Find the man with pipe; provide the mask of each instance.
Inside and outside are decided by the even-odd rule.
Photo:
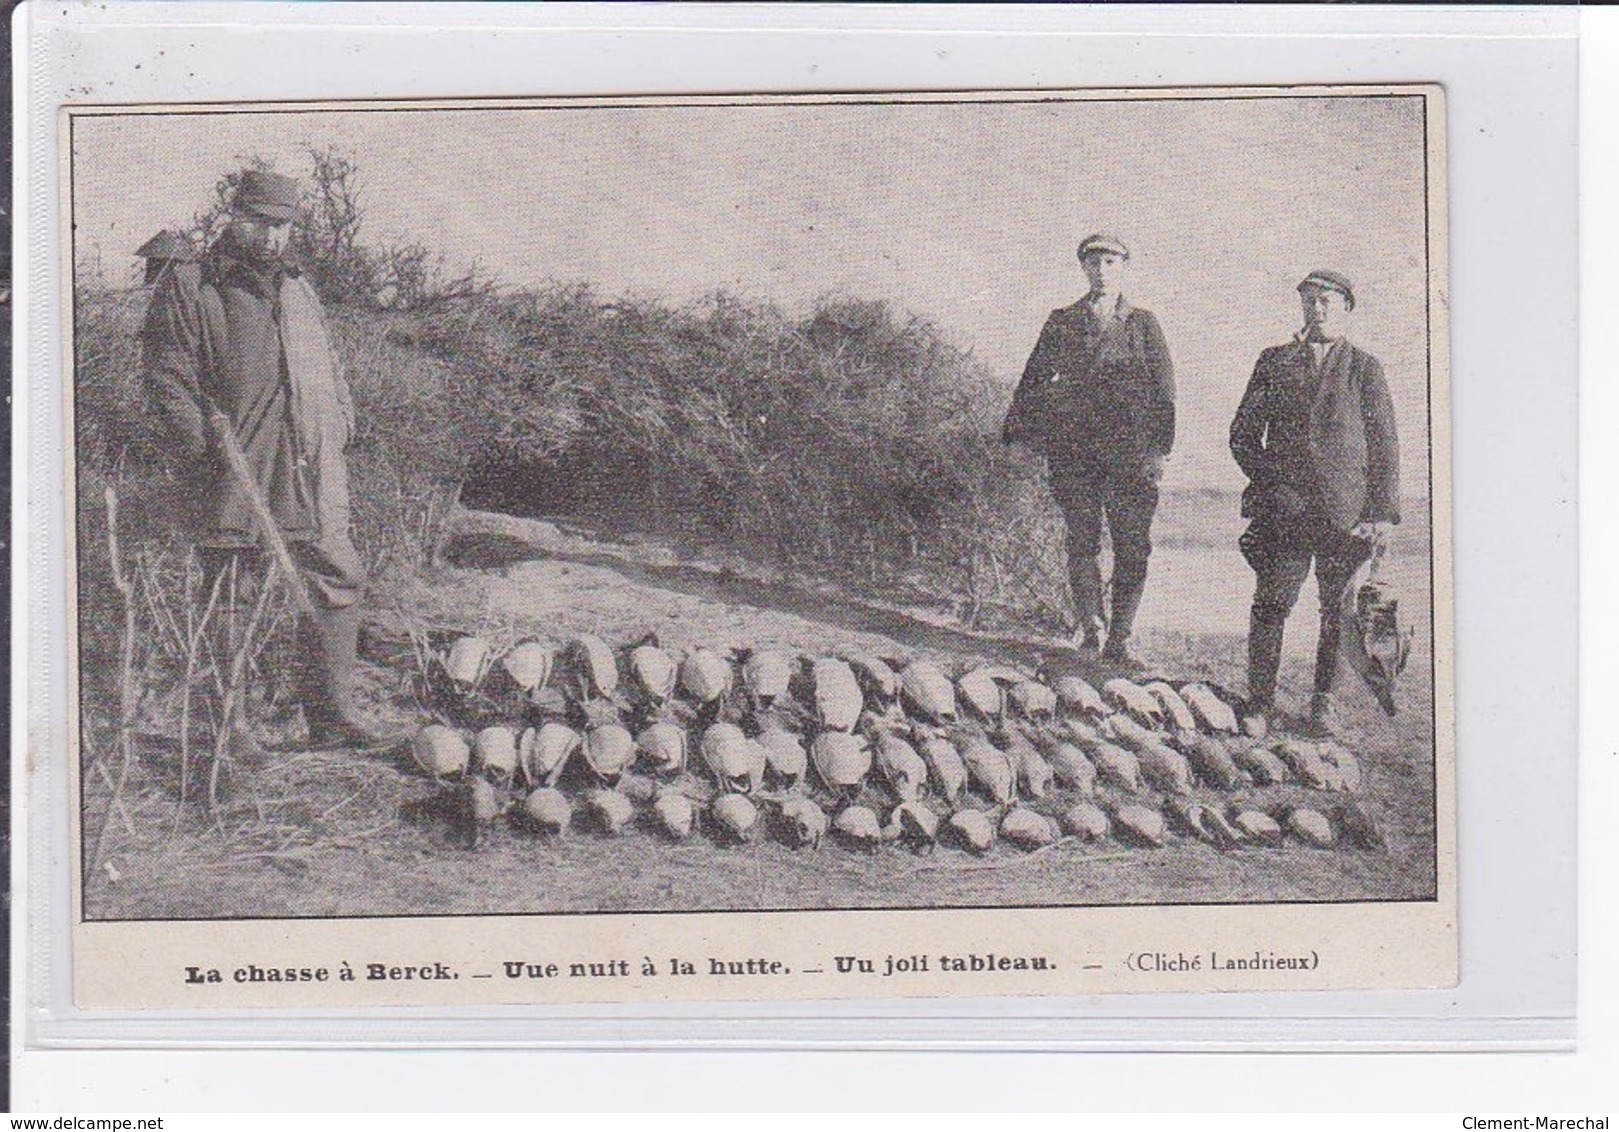
[[[1346,339],[1347,322],[1357,303],[1352,281],[1337,271],[1317,269],[1297,284],[1304,325],[1291,341],[1265,350],[1258,360],[1229,432],[1230,451],[1250,481],[1242,496],[1242,516],[1250,520],[1239,546],[1256,575],[1248,645],[1248,698],[1243,719],[1248,731],[1263,734],[1272,720],[1285,623],[1313,566],[1319,589],[1319,631],[1309,729],[1320,736],[1334,734],[1339,727],[1332,694],[1338,667],[1345,591],[1357,569],[1375,553],[1386,551],[1400,517],[1398,439],[1390,392],[1380,361]]]

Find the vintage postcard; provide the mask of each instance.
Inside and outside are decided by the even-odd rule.
[[[73,983],[83,1009],[203,1009],[1433,987],[1457,981],[1444,101],[1436,85],[433,102],[73,106],[61,115],[69,264],[75,825]]]

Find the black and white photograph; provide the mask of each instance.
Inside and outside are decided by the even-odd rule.
[[[462,917],[612,934],[614,917],[742,912],[704,930],[745,941],[778,913],[1041,913],[1041,939],[1072,935],[1096,909],[1245,910],[1327,917],[1342,941],[1361,914],[1431,913],[1432,951],[1455,965],[1443,103],[1437,87],[1289,88],[69,108],[63,115],[65,212],[71,219],[71,391],[79,925],[199,923],[224,934],[267,922],[397,924],[401,942]],[[1256,980],[1295,961],[1252,946]],[[1401,980],[1341,967],[1326,985]],[[994,951],[1029,955],[1010,925]],[[1444,962],[1409,977],[1443,982]]]

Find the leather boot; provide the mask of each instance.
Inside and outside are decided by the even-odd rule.
[[[1285,618],[1277,619],[1255,610],[1250,613],[1250,626],[1248,642],[1248,710],[1267,713],[1273,708],[1285,630]]]
[[[1099,567],[1095,559],[1079,555],[1070,547],[1069,554],[1069,567],[1070,583],[1075,609],[1075,635],[1080,647],[1094,649],[1100,644],[1100,630],[1104,627],[1103,614],[1103,590]]]
[[[1314,691],[1318,694],[1330,693],[1335,682],[1341,637],[1341,619],[1336,603],[1322,609],[1315,668]]]
[[[1339,738],[1341,734],[1341,726],[1332,693],[1317,691],[1312,698],[1307,730],[1307,734],[1315,738]]]
[[[1103,659],[1122,666],[1131,667],[1137,663],[1129,653],[1128,644],[1133,628],[1134,621],[1144,594],[1145,580],[1128,579],[1122,584],[1115,573],[1112,589],[1112,613],[1107,642],[1101,654]]]
[[[1072,646],[1076,651],[1094,653],[1098,652],[1101,646],[1101,634],[1104,627],[1100,620],[1087,618],[1076,629],[1072,638]]]
[[[306,680],[303,701],[309,732],[309,745],[313,748],[370,747],[390,744],[395,739],[370,732],[361,719],[355,706],[355,680],[360,612],[358,604],[336,609],[320,609],[315,616],[306,618],[303,624]]]

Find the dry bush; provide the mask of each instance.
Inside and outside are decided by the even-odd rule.
[[[721,294],[680,309],[649,301],[606,301],[577,286],[455,301],[422,313],[333,310],[332,328],[356,401],[359,430],[351,456],[356,537],[375,571],[410,567],[433,555],[462,486],[480,468],[524,468],[568,490],[539,501],[507,496],[499,505],[649,530],[714,545],[795,574],[821,577],[954,610],[970,624],[1060,623],[1065,605],[1060,526],[1036,462],[1000,445],[997,420],[1005,392],[927,321],[899,316],[886,304],[832,299],[800,321],[771,306]],[[106,292],[79,295],[78,425],[81,460],[120,480],[134,514],[169,512],[176,494],[157,424],[144,406],[135,336],[146,295]]]
[[[446,518],[470,475],[496,482],[498,505],[659,532],[723,548],[793,574],[812,575],[959,611],[970,623],[1062,620],[1065,598],[1058,524],[1036,463],[1001,447],[997,427],[1008,392],[939,328],[882,302],[833,296],[799,319],[770,304],[722,293],[680,308],[646,299],[606,299],[584,284],[500,293],[474,269],[452,277],[418,244],[384,248],[365,243],[361,171],[336,150],[311,150],[305,178],[313,205],[294,233],[295,245],[325,301],[355,399],[359,430],[351,460],[356,536],[375,570],[411,566],[436,553]],[[136,517],[152,495],[156,519],[185,492],[164,460],[164,441],[141,387],[136,338],[148,293],[84,288],[77,294],[77,450],[91,472],[114,479]],[[238,175],[222,177],[193,226],[199,236],[218,232]]]
[[[409,568],[432,558],[441,540],[444,522],[455,502],[468,469],[481,446],[478,437],[465,430],[454,407],[462,401],[465,378],[420,351],[400,346],[389,334],[387,315],[335,311],[330,325],[355,400],[357,426],[349,460],[354,536],[373,573],[385,573],[391,568]]]
[[[75,335],[75,451],[80,462],[100,471],[128,465],[146,472],[163,467],[163,440],[158,415],[145,393],[138,336],[150,295],[145,288],[123,290],[80,286],[75,293],[74,329]]]
[[[448,432],[467,454],[467,463],[541,469],[537,477],[571,485],[564,497],[501,499],[504,507],[554,510],[713,542],[786,569],[939,600],[979,618],[1017,614],[1061,617],[1061,587],[1055,518],[1035,464],[1003,450],[997,434],[1004,393],[980,365],[927,321],[900,315],[884,302],[825,300],[808,319],[794,320],[776,307],[721,293],[680,309],[649,301],[604,301],[583,286],[465,304],[399,323],[391,340],[432,355],[466,380],[454,401],[425,405],[456,420]]]
[[[360,167],[338,149],[311,147],[306,152],[307,168],[283,171],[299,177],[307,192],[305,211],[292,223],[290,246],[326,304],[372,310],[426,309],[455,299],[493,295],[496,285],[475,264],[462,272],[450,272],[443,260],[418,243],[376,245],[361,239],[364,226],[363,183]],[[189,231],[198,247],[207,247],[224,231],[231,214],[231,203],[244,170],[274,171],[273,165],[258,155],[239,157],[238,168],[221,175],[205,205],[194,214]]]
[[[358,166],[336,150],[311,149],[305,172],[312,207],[296,226],[294,244],[327,305],[356,402],[359,430],[351,460],[356,536],[376,570],[412,565],[436,553],[446,518],[469,476],[482,481],[497,506],[653,531],[724,549],[791,573],[825,578],[958,611],[971,623],[1061,620],[1066,603],[1059,526],[1036,463],[1000,446],[997,426],[1009,392],[937,327],[882,302],[833,296],[799,319],[767,303],[722,293],[680,308],[654,300],[600,297],[586,284],[501,293],[474,269],[452,276],[419,244],[380,248],[364,241],[364,188]],[[164,473],[161,439],[142,394],[134,335],[146,293],[80,292],[78,341],[80,452],[101,469],[140,480]],[[193,225],[199,236],[218,232],[239,174],[223,176]]]

